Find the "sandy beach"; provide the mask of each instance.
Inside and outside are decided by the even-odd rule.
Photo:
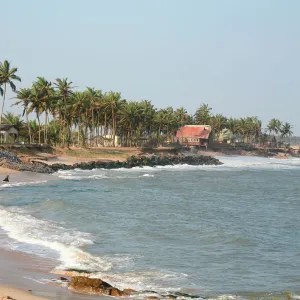
[[[19,300],[17,299],[30,300],[39,300],[48,299],[41,297],[32,295],[30,292],[26,292],[25,290],[19,289],[13,287],[7,286],[0,286],[0,295],[1,299],[14,299]]]
[[[62,300],[83,300],[96,298],[96,296],[90,295],[84,295],[72,292],[65,287],[60,286],[54,280],[59,276],[51,273],[50,273],[55,266],[54,262],[50,259],[42,258],[34,255],[30,255],[22,252],[15,251],[11,251],[4,249],[0,249],[0,298],[7,296],[17,300],[61,299]],[[0,234],[0,239],[4,236]],[[97,299],[101,298],[99,295]]]
[[[18,171],[6,168],[0,167],[0,175],[5,175],[18,174],[21,172],[19,171]]]

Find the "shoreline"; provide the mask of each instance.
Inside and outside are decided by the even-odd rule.
[[[59,284],[56,280],[59,276],[51,272],[55,266],[53,260],[22,252],[0,248],[0,263],[1,267],[0,280],[0,298],[7,296],[17,300],[38,300],[53,299],[76,300],[84,300],[96,298],[95,295],[77,293],[70,290],[66,287]],[[101,299],[101,295],[96,297]]]
[[[90,294],[79,294],[72,292],[65,287],[51,285],[50,280],[58,277],[60,275],[50,272],[54,269],[52,267],[41,269],[48,260],[34,255],[30,255],[23,252],[19,252],[14,250],[4,250],[0,248],[0,260],[1,270],[4,270],[4,275],[9,274],[10,278],[3,277],[1,271],[0,278],[0,299],[7,295],[15,299],[32,299],[36,300],[43,299],[64,299],[71,300],[84,299],[92,299],[95,297],[106,297],[99,295],[95,296]],[[1,170],[5,172],[12,171],[13,176],[10,184],[20,179],[24,182],[30,182],[34,183],[33,179],[43,180],[42,179],[44,175],[46,180],[57,178],[48,174],[43,174],[24,171],[17,171],[8,169],[0,168],[0,175],[2,175]],[[31,278],[35,274],[40,274],[42,278],[48,279],[49,283],[36,282]],[[224,157],[243,156],[248,156],[246,155],[228,155],[224,154],[220,155],[219,153],[217,155]],[[203,151],[202,155],[206,154],[209,156],[213,153],[208,151],[207,152]],[[33,266],[37,266],[37,268],[33,270]],[[1,187],[2,182],[0,182],[0,191]],[[39,281],[40,277],[35,280]],[[63,272],[61,276],[65,276]],[[29,289],[33,292],[28,292]],[[56,164],[56,157],[54,160]],[[6,265],[7,267],[2,267]]]
[[[94,165],[94,168],[100,167],[109,169],[114,168],[123,167],[128,159],[132,161],[132,159],[148,158],[152,156],[161,157],[162,165],[165,165],[164,158],[168,157],[179,158],[172,163],[176,164],[181,162],[189,164],[188,161],[183,161],[182,157],[192,157],[196,158],[202,156],[206,161],[205,157],[211,157],[213,161],[218,157],[247,156],[284,159],[300,157],[286,152],[281,149],[276,149],[272,152],[266,149],[246,150],[240,149],[226,148],[201,150],[193,149],[190,152],[185,149],[165,148],[167,147],[157,148],[129,148],[125,147],[109,148],[78,148],[74,147],[69,149],[52,147],[48,146],[42,149],[38,147],[34,148],[15,148],[13,145],[9,147],[0,148],[0,175],[16,175],[26,172],[31,173],[50,174],[60,169],[65,170],[76,168],[89,169],[88,165]],[[206,163],[201,163],[201,158],[199,163],[191,162],[190,164],[208,164]],[[4,153],[1,160],[1,148]],[[145,161],[141,165],[147,165]],[[129,166],[124,166],[130,169],[130,163]],[[153,166],[153,162],[148,165]]]

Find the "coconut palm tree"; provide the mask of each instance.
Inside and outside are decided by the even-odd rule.
[[[91,138],[93,138],[95,133],[95,118],[94,120],[95,114],[95,109],[98,107],[99,103],[103,97],[102,92],[101,90],[95,90],[95,88],[93,88],[87,87],[86,94],[87,98],[89,101],[89,107],[91,114]]]
[[[33,143],[35,142],[35,137],[39,134],[40,130],[40,129],[36,121],[37,120],[30,120],[28,125],[30,128],[31,136],[32,134],[31,138],[30,138]]]
[[[280,133],[281,125],[281,121],[275,118],[272,118],[269,122],[267,126],[267,130],[268,130],[270,134],[273,134],[273,136],[276,142],[276,146],[278,146],[278,141],[275,135],[278,135],[279,131]]]
[[[31,90],[27,88],[23,88],[25,89],[19,89],[21,90],[17,91],[17,97],[14,97],[19,100],[13,105],[17,105],[22,104],[24,108],[23,111],[23,117],[26,112],[26,120],[28,128],[29,140],[30,145],[32,143],[31,138],[31,128],[29,124],[29,118],[28,120],[29,110],[28,112],[31,96]]]
[[[18,69],[16,68],[12,68],[11,69],[10,64],[11,63],[6,60],[4,62],[0,62],[0,82],[3,86],[0,91],[3,96],[2,104],[1,108],[0,117],[0,125],[2,122],[2,117],[5,101],[7,85],[8,83],[14,93],[16,91],[16,87],[14,83],[15,80],[22,82],[20,77],[16,75],[16,73]]]
[[[292,136],[293,134],[292,128],[293,128],[291,124],[287,122],[286,122],[282,124],[280,129],[281,137],[283,138]]]
[[[227,119],[227,118],[221,114],[217,114],[217,115],[210,117],[209,124],[210,125],[211,125],[213,131],[216,133],[217,138],[218,140],[221,133],[221,132],[225,127],[226,129]]]
[[[175,111],[176,118],[179,125],[182,126],[186,124],[187,124],[188,115],[186,109],[183,107],[181,107]]]
[[[66,135],[68,148],[69,147],[70,139],[70,130],[71,130],[67,121],[67,102],[70,98],[73,92],[73,87],[74,89],[73,83],[66,78],[61,79],[57,78],[55,83],[54,84],[56,88],[58,99],[60,99],[62,103],[63,108],[64,109],[60,111],[63,123],[64,130]],[[63,145],[64,143],[64,134],[63,136]]]
[[[4,116],[5,123],[10,124],[15,126],[18,131],[20,131],[23,126],[24,126],[24,122],[21,115],[16,115],[10,112],[7,112]]]
[[[117,128],[117,114],[120,109],[124,103],[123,99],[122,101],[121,98],[121,93],[111,91],[105,95],[106,100],[111,110],[111,114],[112,130],[112,139],[113,147],[115,147],[115,140]]]
[[[78,124],[78,147],[80,144],[81,124],[82,122],[82,115],[84,112],[88,107],[88,97],[87,93],[83,92],[74,92],[72,96],[72,104],[71,108],[74,114],[73,117],[74,123],[75,125]]]
[[[30,106],[28,111],[30,112],[34,111],[36,114],[36,118],[37,116],[39,130],[38,131],[38,135],[39,145],[41,142],[41,127],[40,116],[43,111],[43,93],[39,90],[37,86],[33,85],[31,89],[30,104]]]
[[[52,85],[52,83],[48,81],[43,77],[38,77],[36,82],[32,83],[40,92],[42,96],[42,109],[45,113],[44,138],[44,142],[47,143],[47,129],[49,113],[51,109],[51,101],[55,100],[54,94],[54,90],[51,85]]]
[[[210,124],[209,123],[209,122],[212,116],[211,113],[211,109],[208,104],[204,104],[204,102],[197,110],[194,116],[194,118],[197,124],[204,125]]]

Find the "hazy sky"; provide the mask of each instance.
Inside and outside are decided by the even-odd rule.
[[[19,87],[29,87],[37,76],[43,76],[50,80],[60,77],[68,77],[80,89],[90,86],[106,91],[111,90],[122,92],[123,97],[129,100],[147,99],[160,108],[170,106],[177,108],[183,105],[191,114],[203,103],[208,103],[213,109],[213,113],[222,113],[229,117],[259,116],[265,124],[273,117],[293,123],[295,134],[300,134],[300,0],[232,0],[224,1],[205,0],[20,0],[0,0],[1,18],[0,61],[6,59],[19,68],[19,75],[23,78]],[[20,113],[21,109],[11,108]]]

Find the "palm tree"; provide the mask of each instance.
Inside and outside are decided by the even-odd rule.
[[[210,117],[209,123],[211,126],[213,131],[216,133],[217,138],[218,140],[221,133],[221,132],[225,127],[226,129],[227,120],[228,119],[221,114],[217,114],[217,115]]]
[[[283,138],[292,136],[293,134],[292,128],[293,128],[291,124],[287,122],[286,122],[284,123],[283,123],[280,129],[281,137]]]
[[[73,117],[75,121],[76,122],[73,122],[78,124],[78,147],[80,144],[81,124],[82,119],[82,115],[87,107],[87,101],[88,97],[86,93],[82,92],[74,92],[72,96],[73,103],[72,104],[72,110],[74,114]]]
[[[29,120],[28,117],[29,113],[28,109],[29,107],[31,96],[31,90],[27,88],[23,88],[25,89],[19,89],[21,90],[17,91],[17,97],[14,98],[19,99],[14,105],[18,105],[22,103],[23,107],[24,106],[23,115],[23,117],[26,112],[26,120],[28,128],[29,138],[29,142],[31,145],[31,128],[29,124]]]
[[[182,126],[186,124],[188,117],[188,115],[186,109],[183,107],[181,107],[175,111],[176,118],[180,126]]]
[[[209,124],[209,122],[212,116],[211,115],[211,109],[208,104],[204,104],[204,102],[197,110],[194,116],[195,121],[199,124],[201,125],[205,125]]]
[[[14,115],[14,114],[10,112],[6,112],[8,113],[4,114],[4,119],[7,124],[10,124],[15,126],[18,131],[20,131],[23,126],[24,126],[24,122],[21,115]]]
[[[70,124],[67,124],[67,102],[72,94],[73,93],[72,91],[74,87],[71,85],[73,84],[70,80],[70,83],[67,78],[62,78],[64,79],[57,78],[55,83],[54,84],[58,93],[58,96],[62,102],[63,106],[63,110],[60,112],[64,115],[60,117],[62,117],[64,129],[66,133],[68,147],[69,147],[70,139]],[[63,145],[64,143],[64,134],[63,136]]]
[[[38,77],[36,82],[32,83],[40,92],[43,99],[41,99],[42,103],[42,109],[45,113],[45,121],[44,138],[44,142],[47,143],[47,130],[48,118],[51,107],[51,101],[54,100],[54,90],[51,86],[52,84],[43,77]]]
[[[115,92],[110,91],[105,97],[111,110],[112,131],[112,139],[113,147],[115,147],[115,141],[117,126],[117,114],[121,107],[124,102],[124,101],[121,100],[121,93]]]
[[[3,90],[1,87],[1,91],[0,91],[3,96],[2,104],[1,108],[0,117],[0,125],[2,122],[2,117],[5,101],[6,92],[7,84],[9,84],[13,92],[15,92],[16,88],[16,87],[13,81],[16,80],[21,82],[21,78],[14,73],[16,73],[18,69],[16,68],[12,68],[10,67],[10,63],[6,60],[2,63],[1,61],[0,64],[0,86],[2,85],[4,86]]]
[[[32,112],[33,110],[36,114],[36,118],[37,116],[39,131],[38,130],[39,141],[39,145],[41,142],[41,129],[40,116],[43,110],[43,93],[36,87],[38,86],[33,85],[31,89],[30,104],[31,104],[29,110],[27,111]]]
[[[267,125],[267,129],[271,135],[272,132],[273,134],[273,136],[276,142],[276,146],[278,146],[278,142],[275,136],[276,135],[280,132],[281,126],[281,121],[275,118],[274,118],[270,120],[268,126]]]
[[[28,122],[28,126],[30,127],[31,136],[32,134],[31,138],[30,138],[33,143],[35,142],[35,138],[36,136],[40,131],[40,129],[36,121],[37,120],[31,120]]]
[[[103,96],[102,95],[102,91],[100,90],[95,90],[95,88],[93,88],[87,87],[86,95],[88,100],[89,100],[89,106],[91,114],[91,138],[93,138],[95,133],[95,119],[94,121],[95,110],[96,108]]]

